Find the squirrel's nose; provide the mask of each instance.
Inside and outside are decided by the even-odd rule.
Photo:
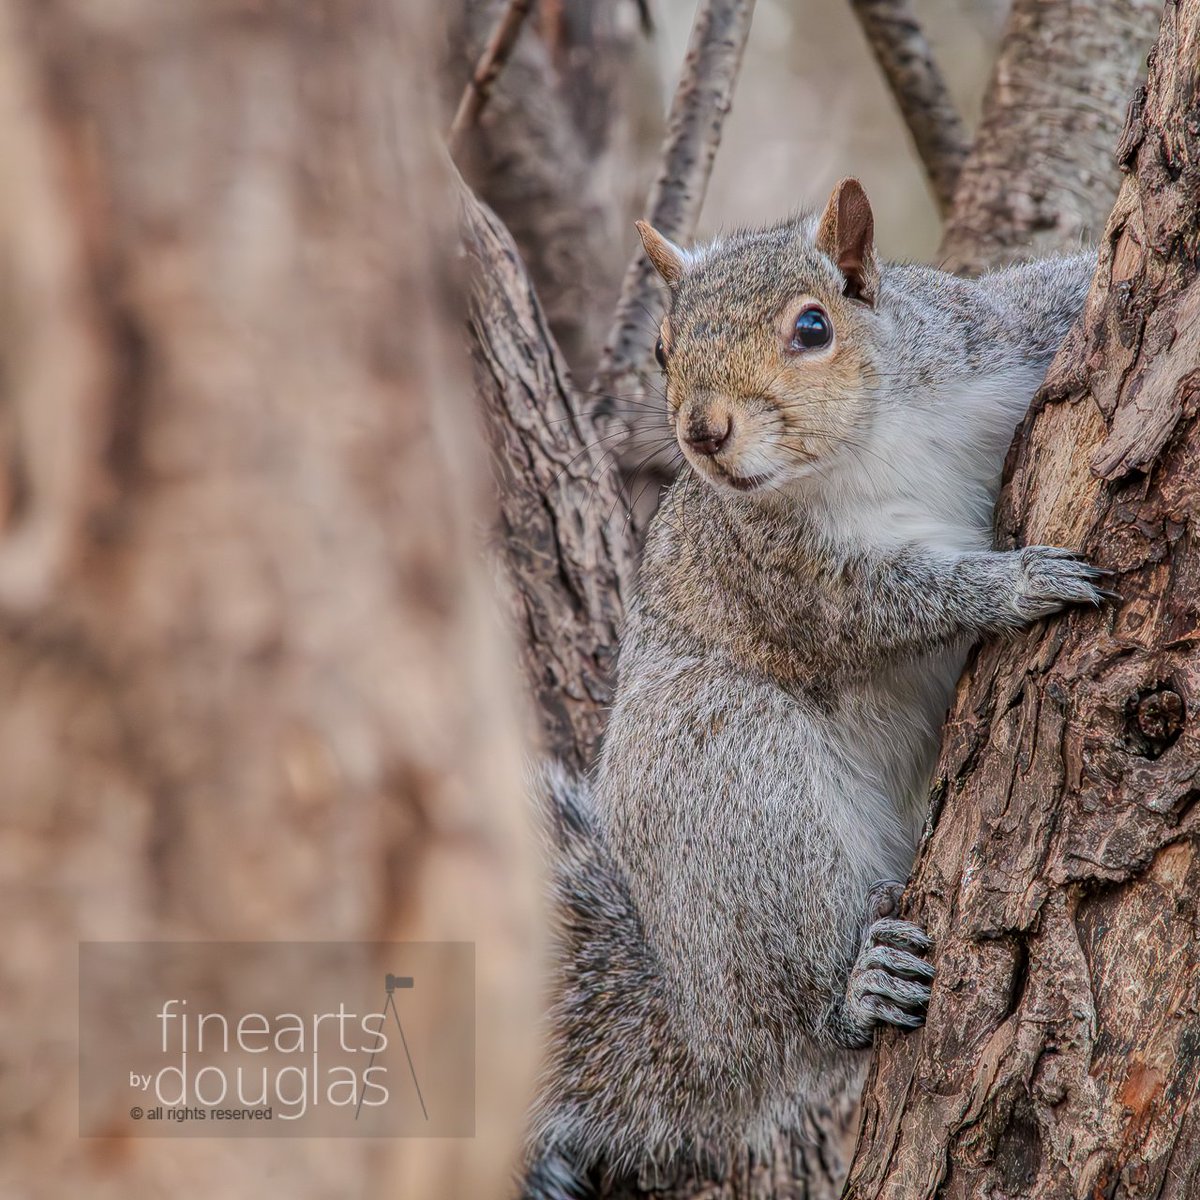
[[[709,457],[715,456],[728,440],[732,429],[732,417],[725,416],[722,423],[710,425],[704,417],[695,417],[689,422],[683,438],[688,446],[699,454]]]

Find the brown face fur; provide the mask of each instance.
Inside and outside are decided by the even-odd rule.
[[[874,371],[865,349],[872,341],[869,325],[876,317],[868,303],[847,296],[848,278],[835,265],[837,231],[827,210],[818,234],[811,219],[735,235],[693,256],[664,244],[678,256],[671,311],[662,328],[668,401],[675,434],[692,467],[713,485],[743,491],[774,490],[807,473],[847,445],[858,442],[869,413],[869,381]],[[833,342],[821,349],[797,350],[792,342],[797,314],[814,303],[822,309],[833,326]],[[728,436],[715,454],[698,453],[688,439],[729,428]],[[874,267],[869,227],[865,244],[856,247]],[[828,254],[815,247],[814,237],[831,241]],[[656,243],[656,265],[668,251]],[[830,204],[835,206],[846,185],[839,185]]]

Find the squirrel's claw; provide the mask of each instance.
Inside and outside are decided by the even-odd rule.
[[[890,945],[878,943],[867,948],[860,956],[856,965],[866,969],[880,969],[898,978],[931,981],[935,974],[935,969],[932,964],[914,954],[902,949],[897,949]],[[926,937],[925,942],[926,946],[931,945]]]
[[[881,1000],[872,1005],[872,1011],[878,1024],[887,1024],[906,1029],[919,1028],[925,1024],[925,1012],[923,1007],[920,1012],[910,1012]]]
[[[872,923],[868,933],[868,938],[878,944],[921,952],[925,952],[932,948],[932,941],[919,926],[907,921],[893,918],[883,918]]]
[[[1035,545],[1014,552],[1016,569],[1013,579],[1015,587],[1012,602],[1013,608],[1023,621],[1033,621],[1052,614],[1068,606],[1086,604],[1100,605],[1106,594],[1094,581],[1103,576],[1103,571],[1071,552],[1058,547]]]

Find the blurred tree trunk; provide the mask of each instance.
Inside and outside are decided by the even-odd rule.
[[[236,0],[6,0],[0,6],[0,362],[0,696],[0,871],[7,951],[0,972],[0,1194],[16,1197],[263,1197],[375,1197],[503,1197],[536,1057],[538,922],[535,857],[526,832],[514,674],[472,534],[490,516],[470,392],[441,253],[453,204],[433,144],[426,6],[416,0],[351,0],[344,4],[264,5]],[[451,1140],[79,1140],[76,1136],[76,948],[78,940],[473,940],[479,993],[476,1138]]]
[[[1148,82],[1131,107],[1119,154],[1128,173],[1102,240],[1100,265],[1084,317],[1060,354],[1012,454],[999,528],[1007,544],[1045,542],[1074,547],[1111,571],[1122,600],[1109,609],[1059,617],[1014,640],[985,646],[960,689],[944,742],[935,791],[934,824],[910,889],[912,913],[936,938],[938,977],[928,1023],[915,1037],[885,1036],[865,1095],[860,1144],[846,1194],[853,1200],[950,1200],[976,1196],[1185,1200],[1200,1193],[1200,1110],[1194,1105],[1200,1040],[1198,908],[1200,889],[1200,743],[1191,717],[1200,689],[1197,597],[1200,593],[1200,427],[1197,423],[1200,291],[1195,249],[1200,232],[1200,103],[1195,84],[1200,41],[1200,0],[1168,3]]]

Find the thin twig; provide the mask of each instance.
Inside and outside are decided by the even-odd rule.
[[[660,155],[660,167],[646,202],[646,219],[669,239],[686,242],[694,233],[726,116],[729,111],[754,8],[754,0],[702,0],[694,24],[687,54],[668,118],[667,134]],[[656,337],[655,322],[646,316],[661,309],[659,278],[639,247],[626,273],[592,391],[612,396],[640,393],[653,369],[651,357]],[[597,414],[621,419],[620,413]]]
[[[508,0],[506,7],[497,20],[486,45],[464,90],[450,128],[447,140],[452,154],[456,154],[464,133],[476,123],[487,102],[496,79],[511,53],[526,17],[532,6],[532,0]]]
[[[954,104],[912,6],[911,0],[851,0],[851,4],[907,125],[943,216],[949,212],[957,179],[970,147],[970,135]]]

